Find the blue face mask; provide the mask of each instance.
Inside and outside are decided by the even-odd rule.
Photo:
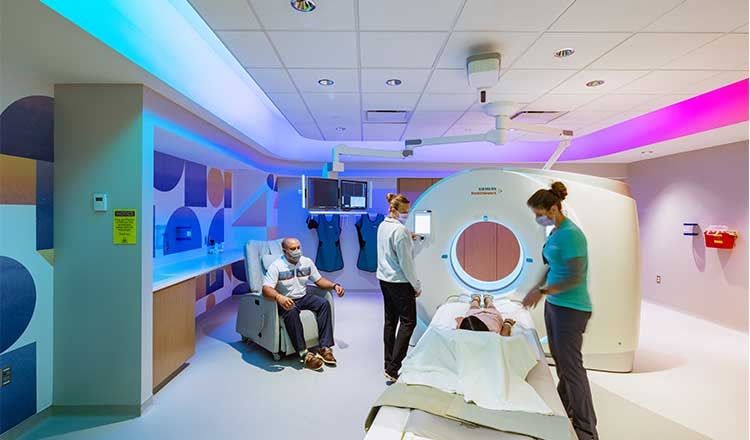
[[[288,255],[288,259],[291,261],[299,261],[302,255],[302,253],[301,249],[298,249],[293,251],[289,251]]]
[[[535,221],[541,226],[546,227],[550,226],[554,226],[554,221],[550,219],[545,215],[540,215],[542,216],[536,216]]]

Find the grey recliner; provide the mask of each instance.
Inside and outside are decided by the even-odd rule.
[[[277,305],[275,301],[262,296],[262,284],[265,271],[264,260],[266,265],[282,255],[281,246],[281,240],[267,241],[257,241],[253,240],[246,243],[244,247],[245,259],[245,266],[250,292],[240,297],[239,307],[236,325],[236,330],[242,337],[243,342],[252,341],[272,353],[274,360],[279,360],[283,356],[295,353],[292,342],[278,313]],[[308,348],[319,345],[317,320],[313,312],[305,310],[300,313],[300,318],[304,329],[305,341]],[[308,294],[318,295],[330,301],[332,323],[335,324],[334,303],[331,291],[323,290],[313,285],[308,285]]]

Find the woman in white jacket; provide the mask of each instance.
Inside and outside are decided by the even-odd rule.
[[[384,300],[385,321],[384,326],[384,370],[386,379],[392,382],[396,381],[412,335],[416,324],[416,299],[421,293],[421,285],[416,273],[413,254],[412,235],[403,224],[408,216],[410,201],[403,195],[389,193],[386,197],[389,204],[389,215],[379,226],[377,236],[378,267],[377,274]]]

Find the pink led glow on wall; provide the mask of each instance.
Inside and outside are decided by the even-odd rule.
[[[612,154],[651,144],[743,122],[748,120],[748,78],[735,83],[641,116],[573,140],[570,147],[562,156],[561,160],[575,160],[588,159]]]

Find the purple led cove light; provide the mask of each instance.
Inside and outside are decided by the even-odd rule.
[[[652,144],[742,122],[748,121],[748,78],[729,85],[612,126],[579,138],[574,138],[570,146],[561,157],[562,161],[589,159],[612,154]]]

